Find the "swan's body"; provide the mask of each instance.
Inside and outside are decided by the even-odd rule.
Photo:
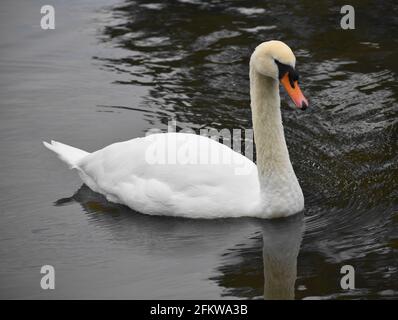
[[[192,217],[192,218],[203,217],[211,218],[229,216],[244,216],[253,215],[259,196],[256,192],[259,188],[256,166],[252,161],[224,145],[213,140],[198,135],[181,133],[166,133],[153,135],[113,144],[95,152],[76,158],[68,164],[77,169],[82,180],[93,190],[106,196],[109,201],[124,204],[137,211],[149,214]],[[199,164],[181,164],[182,156],[173,164],[154,163],[148,164],[147,150],[155,145],[164,145],[167,154],[167,147],[171,147],[174,139],[177,150],[188,145],[203,145],[202,150],[206,150],[210,143],[213,149],[224,155],[232,154],[235,159],[229,164]],[[56,152],[65,146],[54,141],[49,147]],[[235,169],[242,169],[244,165],[247,170],[247,174],[236,175]]]
[[[275,62],[269,59],[277,59],[278,63],[294,68],[295,58],[289,47],[278,41],[270,41],[259,45],[253,54],[250,63],[251,104],[253,115],[253,123],[257,152],[257,166],[250,160],[226,146],[208,138],[192,134],[176,133],[157,134],[113,144],[95,152],[89,153],[54,141],[46,146],[53,151],[72,168],[77,169],[82,180],[93,190],[106,196],[109,201],[124,204],[137,211],[148,214],[206,218],[249,216],[267,218],[288,216],[302,210],[304,205],[303,195],[292,167],[285,141],[280,110],[278,68]],[[220,161],[205,161],[215,154],[219,156]],[[168,155],[175,153],[175,157],[171,160]]]

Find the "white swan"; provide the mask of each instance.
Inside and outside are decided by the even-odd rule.
[[[253,125],[257,156],[257,167],[252,161],[224,145],[203,136],[184,133],[162,133],[113,144],[95,152],[89,153],[54,141],[43,144],[57,154],[59,158],[78,171],[81,178],[91,189],[104,195],[110,201],[126,205],[135,210],[145,214],[179,216],[194,218],[210,218],[248,216],[270,218],[289,216],[302,210],[304,206],[304,198],[290,161],[282,124],[280,108],[279,81],[284,86],[298,108],[305,109],[309,104],[302,94],[297,82],[298,76],[295,70],[295,56],[287,45],[279,41],[269,41],[258,45],[250,59],[250,90]],[[203,159],[213,159],[216,153],[219,159],[229,159],[229,161],[203,161]]]

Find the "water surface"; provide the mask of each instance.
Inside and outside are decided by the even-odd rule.
[[[311,1],[299,1],[293,6],[275,1],[173,1],[165,2],[137,1],[55,1],[56,30],[40,30],[40,1],[6,1],[0,3],[0,173],[0,298],[171,298],[234,298],[245,299],[294,295],[298,299],[358,299],[398,298],[398,242],[397,73],[397,8],[392,0],[378,3],[351,1],[356,10],[356,30],[344,31],[339,28],[340,8],[332,1],[323,1],[316,8]],[[305,196],[306,207],[303,213],[286,220],[228,219],[209,221],[146,216],[108,202],[81,184],[80,179],[40,145],[42,140],[55,139],[92,152],[113,142],[141,136],[150,128],[166,129],[168,121],[175,119],[179,128],[251,129],[248,69],[249,56],[257,44],[270,39],[282,39],[295,51],[302,87],[312,106],[304,112],[293,110],[286,96],[282,95],[282,114],[291,158]],[[40,290],[40,266],[51,264],[56,268],[56,291]],[[347,264],[354,266],[356,273],[356,289],[345,291],[340,288],[340,268]]]

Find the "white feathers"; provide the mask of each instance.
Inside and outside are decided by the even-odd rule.
[[[59,158],[66,163],[67,163],[70,168],[75,168],[78,161],[84,157],[85,156],[89,154],[88,152],[72,147],[68,145],[57,142],[52,140],[50,144],[46,142],[43,142],[44,146],[56,153]]]
[[[178,133],[164,133],[113,144],[89,155],[79,162],[79,171],[84,173],[82,178],[86,182],[89,176],[88,186],[95,181],[94,190],[106,195],[112,201],[124,204],[138,211],[149,214],[209,218],[232,216],[250,215],[250,211],[257,203],[259,190],[256,167],[253,162],[216,141],[198,135]],[[210,152],[215,152],[227,158],[240,158],[228,164],[214,162],[210,163],[199,159],[211,158]],[[202,149],[202,153],[194,152],[190,153],[178,152],[188,146],[196,146]],[[171,148],[173,153],[177,150],[175,161],[163,161]],[[236,174],[235,170],[243,167],[244,164],[248,169],[245,175]],[[155,160],[149,151],[155,147],[158,153]],[[186,157],[190,157],[193,163],[186,163]]]

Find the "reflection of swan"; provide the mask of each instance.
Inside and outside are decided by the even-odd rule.
[[[264,275],[264,299],[294,299],[295,284],[297,273],[297,258],[301,243],[304,227],[302,214],[283,220],[277,220],[263,224],[263,253]]]
[[[86,152],[54,141],[50,144],[44,143],[46,147],[53,151],[72,168],[76,168],[84,182],[93,190],[105,195],[109,201],[124,204],[135,210],[147,214],[210,218],[222,217],[253,216],[266,218],[288,216],[303,209],[304,201],[302,192],[290,162],[281,119],[279,89],[279,79],[297,106],[305,110],[308,104],[301,92],[297,82],[298,76],[295,70],[295,56],[289,47],[280,41],[268,41],[258,46],[252,55],[250,62],[250,90],[254,132],[257,149],[257,168],[252,161],[224,145],[207,138],[190,134],[177,133],[158,134],[114,144],[90,154]]]
[[[232,245],[231,243],[244,240],[258,225],[258,219],[237,219],[198,220],[179,218],[170,219],[162,216],[150,216],[138,214],[125,206],[108,202],[101,194],[94,192],[84,185],[72,196],[57,200],[55,206],[68,205],[75,202],[79,203],[87,214],[90,222],[111,233],[113,239],[126,244],[129,249],[134,251],[141,250],[148,252],[153,259],[158,254],[162,255],[167,254],[176,259],[193,255],[212,252],[216,255]]]
[[[266,300],[273,299],[294,299],[295,285],[297,270],[297,259],[302,239],[304,227],[303,214],[299,214],[294,216],[282,219],[270,220],[257,220],[255,227],[262,230],[254,236],[239,243],[235,241],[235,245],[224,252],[222,261],[217,269],[217,275],[211,277],[219,286],[224,288],[224,296],[231,296],[243,298],[253,298],[262,295]]]
[[[58,199],[56,206],[66,205],[72,202],[78,202],[87,214],[89,222],[110,233],[112,242],[117,241],[117,247],[125,245],[131,255],[140,260],[145,256],[145,263],[154,267],[147,270],[152,275],[145,282],[140,293],[134,291],[134,280],[141,277],[141,271],[130,279],[131,290],[130,294],[137,294],[137,298],[147,297],[154,298],[149,292],[158,290],[156,281],[164,282],[164,273],[168,273],[168,278],[180,284],[177,292],[168,292],[166,296],[180,298],[178,292],[189,292],[188,286],[204,281],[195,279],[198,274],[203,275],[214,267],[213,262],[218,263],[221,256],[222,262],[218,269],[220,276],[211,275],[210,279],[215,280],[219,287],[228,288],[229,296],[248,297],[241,291],[262,293],[262,276],[259,271],[262,265],[264,273],[264,299],[294,299],[294,288],[296,277],[296,261],[302,237],[303,227],[303,215],[299,214],[285,219],[265,220],[248,218],[244,219],[235,219],[199,220],[177,218],[171,219],[164,217],[152,217],[135,213],[125,206],[110,203],[101,195],[92,191],[84,184],[71,198]],[[189,296],[196,299],[201,293],[193,289]],[[213,290],[211,297],[218,298],[218,290]],[[159,260],[163,263],[161,274],[158,269]],[[259,229],[262,231],[263,247],[261,251],[261,241]],[[134,264],[129,266],[135,271]],[[177,267],[176,272],[169,270]],[[259,235],[254,238],[248,235]]]

